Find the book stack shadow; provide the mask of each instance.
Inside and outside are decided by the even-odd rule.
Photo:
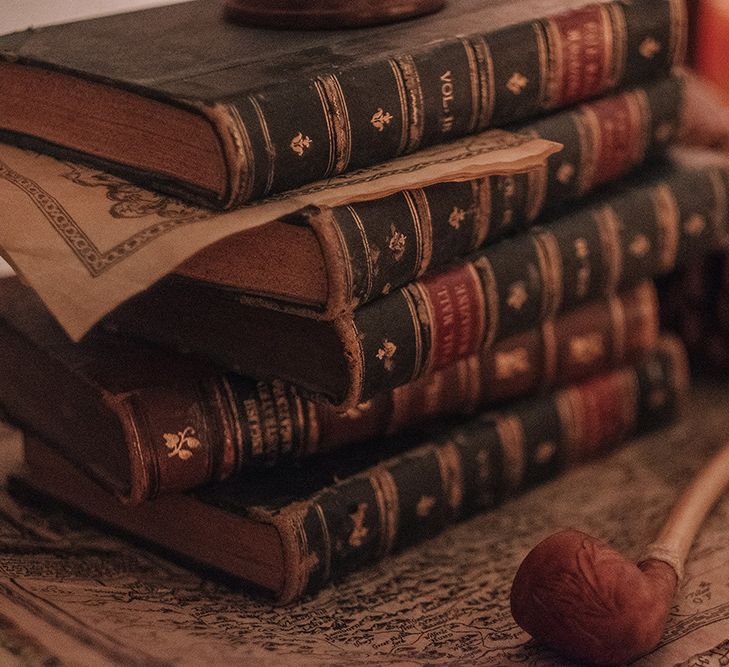
[[[197,211],[188,229],[214,226],[218,220],[317,182],[322,194],[353,173],[366,182],[369,168],[498,128],[504,160],[485,174],[436,179],[333,205],[308,204],[279,218],[215,239],[115,308],[78,341],[35,284],[57,259],[38,246],[36,257],[6,242],[2,252],[24,277],[0,280],[0,409],[26,433],[24,484],[109,525],[247,582],[283,602],[292,601],[526,490],[649,430],[667,427],[676,419],[689,389],[688,361],[680,339],[661,332],[656,279],[726,243],[729,218],[729,169],[717,164],[694,165],[671,157],[685,121],[686,76],[679,68],[686,42],[686,14],[681,0],[561,4],[451,0],[445,12],[399,25],[329,33],[285,32],[226,25],[215,2],[195,2],[0,37],[0,164],[0,182],[45,211],[51,184],[5,167],[5,159],[61,161],[83,193],[87,211],[113,208],[114,225],[164,211]],[[557,148],[534,164],[516,163],[519,145],[534,138]],[[61,230],[68,202],[46,220]],[[80,236],[73,241],[82,254],[91,244]]]

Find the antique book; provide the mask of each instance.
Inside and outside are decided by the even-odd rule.
[[[686,39],[686,11],[682,0],[650,0],[588,4],[583,0],[511,1],[451,0],[443,12],[404,24],[340,32],[288,32],[283,36],[265,29],[245,28],[224,21],[219,3],[200,1],[12,34],[0,38],[0,128],[5,141],[83,160],[164,191],[217,207],[228,207],[408,153],[422,147],[512,122],[601,94],[616,87],[654,78],[682,60]]]
[[[39,490],[126,531],[267,590],[283,603],[315,591],[326,583],[442,531],[448,525],[554,476],[565,468],[601,454],[630,435],[670,423],[687,391],[687,369],[683,350],[676,339],[663,339],[656,352],[641,364],[594,377],[553,394],[444,428],[408,450],[399,442],[330,455],[285,473],[277,470],[243,483],[238,479],[185,494],[172,494],[133,508],[125,507],[80,472],[51,444],[30,436],[26,441],[27,481]]]
[[[729,255],[726,249],[690,263],[666,276],[659,283],[661,308],[660,312],[662,324],[681,338],[687,350],[693,371],[724,379],[729,368]]]
[[[683,105],[683,79],[672,76],[510,129],[563,144],[563,150],[549,157],[546,168],[530,169],[520,173],[495,175],[470,181],[439,183],[416,189],[407,189],[383,198],[332,207],[309,206],[290,216],[224,239],[194,255],[175,270],[178,274],[238,290],[247,303],[282,309],[328,320],[405,284],[429,271],[511,232],[527,228],[543,210],[580,197],[597,186],[612,181],[663,150],[680,131]]]
[[[308,395],[348,407],[448,365],[557,314],[670,270],[679,262],[704,254],[727,239],[729,169],[713,166],[698,168],[667,163],[650,174],[645,172],[585,204],[542,222],[549,223],[486,247],[331,322],[312,319],[241,303],[235,291],[176,276],[168,277],[112,313],[106,321],[109,326],[180,349],[206,354],[230,369],[261,379],[279,378],[295,383]]]
[[[151,346],[98,332],[73,345],[29,289],[12,279],[0,280],[0,346],[4,351],[0,365],[0,405],[7,418],[63,448],[67,457],[105,488],[126,502],[137,503],[172,490],[180,491],[243,473],[348,445],[389,436],[409,428],[427,428],[436,418],[471,413],[500,401],[572,382],[641,359],[658,342],[658,312],[654,287],[648,282],[618,297],[589,304],[539,328],[506,339],[491,349],[468,357],[436,373],[377,397],[345,413],[303,399],[294,386],[279,381],[262,382],[219,371],[207,363],[197,363]],[[46,398],[51,392],[62,402],[63,411],[47,411]]]

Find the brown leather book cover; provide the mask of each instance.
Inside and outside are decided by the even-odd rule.
[[[5,353],[0,361],[0,404],[5,414],[23,428],[57,444],[75,464],[126,503],[137,503],[171,491],[179,491],[283,464],[348,445],[385,438],[405,430],[428,428],[438,418],[469,414],[506,399],[533,394],[638,360],[655,347],[658,339],[658,313],[654,287],[648,282],[619,297],[597,301],[464,359],[436,373],[376,397],[344,413],[303,399],[295,386],[278,381],[257,381],[221,371],[207,363],[173,355],[148,344],[135,343],[100,331],[78,344],[72,344],[30,291],[13,278],[0,281],[0,344]],[[62,410],[47,410],[47,396],[58,396]]]
[[[510,123],[667,73],[684,56],[687,20],[683,0],[650,0],[588,4],[583,0],[451,0],[442,12],[401,24],[340,32],[276,31],[238,26],[224,20],[219,2],[197,1],[0,36],[0,131],[4,140],[62,156],[73,156],[155,188],[222,209],[409,153],[423,147]]]
[[[427,439],[351,450],[287,471],[275,470],[244,483],[237,479],[189,494],[173,494],[134,508],[125,507],[79,472],[53,445],[30,436],[26,441],[27,484],[103,521],[200,563],[211,566],[258,586],[284,603],[316,591],[336,579],[441,532],[450,524],[556,476],[566,468],[602,454],[631,435],[669,424],[687,393],[687,370],[684,352],[676,339],[664,339],[655,353],[636,366],[610,372],[537,399],[432,432]]]
[[[701,256],[725,242],[729,228],[729,170],[719,166],[695,167],[669,163],[642,173],[580,206],[541,220],[542,225],[484,248],[330,322],[243,304],[237,293],[176,276],[164,280],[110,314],[106,324],[178,349],[200,352],[239,373],[262,379],[282,379],[298,385],[307,395],[349,407],[438,370],[514,334],[536,327],[544,320],[669,271],[689,258]]]

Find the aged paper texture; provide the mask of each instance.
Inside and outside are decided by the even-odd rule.
[[[29,659],[18,664],[46,664],[41,659],[52,655],[61,664],[163,665],[242,664],[271,665],[388,665],[411,667],[442,665],[569,665],[531,640],[513,622],[507,605],[510,582],[521,559],[537,541],[561,527],[574,526],[609,541],[629,557],[635,558],[663,520],[679,489],[729,433],[729,391],[704,389],[691,407],[697,417],[663,433],[639,440],[608,458],[575,471],[500,508],[451,529],[439,537],[351,577],[298,604],[280,608],[213,579],[203,577],[136,546],[132,546],[51,505],[37,503],[19,493],[0,495],[0,660],[8,649]],[[718,505],[699,535],[659,649],[636,664],[642,667],[723,665],[729,651],[729,496]],[[20,436],[0,436],[6,469]]]
[[[155,282],[197,251],[229,235],[253,228],[309,205],[330,206],[380,197],[405,189],[446,181],[461,181],[488,175],[524,172],[544,165],[547,157],[560,148],[560,144],[498,130],[493,130],[364,170],[357,171],[265,199],[225,213],[196,207],[136,186],[101,171],[0,144],[0,247],[5,257],[40,296],[68,333],[77,340],[108,311]]]

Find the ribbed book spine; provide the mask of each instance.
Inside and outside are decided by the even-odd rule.
[[[130,393],[116,407],[125,427],[132,466],[132,486],[129,501],[136,503],[169,492],[189,489],[213,481],[220,481],[251,468],[269,466],[378,437],[388,436],[438,417],[470,413],[504,399],[527,395],[557,384],[564,384],[634,361],[654,347],[658,339],[658,313],[655,289],[648,282],[620,296],[595,302],[555,320],[549,320],[540,327],[502,341],[492,349],[480,351],[443,370],[382,395],[345,412],[303,399],[294,386],[283,382],[254,381],[234,374],[218,375],[188,383],[164,384]]]
[[[676,136],[680,124],[683,84],[679,77],[671,77],[636,89],[588,103],[514,129],[520,132],[562,143],[565,149],[550,157],[546,168],[508,175],[496,175],[472,181],[443,183],[405,191],[377,200],[355,203],[326,210],[308,209],[303,212],[326,250],[325,256],[341,258],[341,265],[333,262],[327,268],[330,275],[329,291],[338,302],[328,304],[328,312],[350,310],[416,279],[429,270],[470,252],[514,230],[527,228],[543,210],[580,197],[597,186],[616,179],[661,150]],[[287,219],[293,224],[300,224],[300,215]]]
[[[729,254],[726,249],[689,264],[665,277],[658,285],[662,326],[678,335],[686,346],[693,371],[720,379],[726,378],[729,370]]]
[[[639,366],[609,373],[504,412],[487,414],[435,437],[431,442],[380,464],[327,489],[273,517],[285,541],[287,580],[280,596],[287,601],[314,591],[333,579],[380,559],[389,553],[435,535],[450,524],[474,512],[492,507],[502,500],[553,477],[567,467],[603,453],[629,435],[669,423],[675,415],[679,401],[686,393],[688,374],[684,351],[676,339],[665,339],[655,354]]]
[[[642,280],[670,271],[677,263],[704,254],[727,239],[729,172],[720,168],[693,169],[669,166],[660,177],[621,189],[595,203],[558,217],[550,224],[499,242],[355,311],[353,317],[343,317],[336,323],[355,360],[352,374],[355,379],[344,402],[352,405],[439,369],[511,335],[533,327],[556,314],[633,285]]]
[[[487,34],[460,36],[430,44],[421,50],[385,59],[374,56],[367,62],[270,87],[231,101],[214,112],[230,149],[231,189],[227,204],[233,205],[413,152],[419,148],[516,121],[601,94],[615,87],[653,78],[683,59],[686,35],[686,15],[683,0],[644,0],[637,2],[612,2],[592,5],[539,20],[518,24]]]

